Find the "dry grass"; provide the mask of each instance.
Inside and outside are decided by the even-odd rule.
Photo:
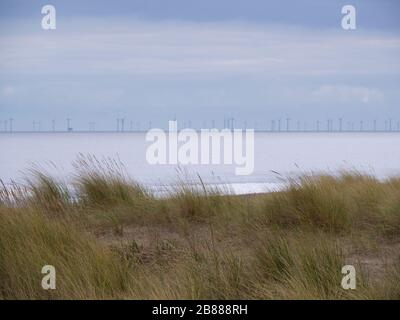
[[[107,298],[162,299],[400,299],[400,179],[379,181],[372,177],[349,172],[336,176],[306,176],[289,182],[288,187],[280,192],[248,196],[223,195],[221,190],[185,183],[166,198],[155,198],[143,187],[129,178],[119,163],[82,157],[77,162],[73,190],[37,170],[31,171],[25,186],[0,187],[0,298],[5,299],[103,299]],[[341,286],[341,267],[352,263],[357,269],[357,290],[343,290]],[[57,273],[57,289],[46,291],[41,288],[41,267],[49,264],[55,266]]]

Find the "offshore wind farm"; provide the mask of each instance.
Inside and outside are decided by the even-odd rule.
[[[184,119],[178,120],[178,127],[198,130],[205,129],[252,129],[259,132],[400,132],[400,121],[390,118],[386,118],[382,120],[347,120],[343,118],[308,121],[303,121],[287,118],[280,119],[262,120],[252,122],[247,120],[236,119],[232,117],[224,117],[224,120],[216,121],[215,119],[209,120],[196,121]],[[85,127],[80,120],[78,126],[74,127],[71,117],[63,121],[52,120],[48,122],[33,119],[31,127],[24,125],[16,126],[14,117],[4,120],[0,119],[0,132],[5,133],[30,132],[132,132],[144,132],[157,127],[152,125],[152,121],[146,121],[134,120],[123,118],[116,118],[114,129],[111,123],[103,127],[96,126],[96,121],[88,120]],[[161,128],[168,127],[164,123]],[[281,124],[285,121],[285,125]]]

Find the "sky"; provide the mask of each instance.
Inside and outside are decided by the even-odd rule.
[[[324,124],[327,119],[343,118],[344,123],[365,121],[365,125],[376,119],[381,127],[387,119],[400,120],[400,2],[395,0],[301,0],[297,1],[281,0],[179,0],[47,1],[1,0],[0,5],[0,132],[4,127],[5,121],[13,117],[13,130],[32,130],[35,122],[35,129],[50,130],[54,119],[57,130],[65,130],[67,117],[71,119],[73,129],[87,130],[94,121],[97,130],[111,130],[116,128],[116,118],[125,118],[125,128],[157,127],[167,127],[170,119],[176,118],[180,123],[197,127],[209,126],[213,120],[221,127],[224,118],[233,117],[237,127],[243,126],[269,129],[272,120],[289,118],[294,129],[298,123],[311,129],[317,120]],[[44,30],[41,26],[43,5],[52,4],[56,9],[56,30]],[[356,30],[344,30],[341,25],[342,7],[349,4],[356,8]]]

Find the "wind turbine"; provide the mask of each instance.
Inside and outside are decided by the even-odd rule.
[[[14,119],[12,118],[9,119],[10,123],[10,132],[14,131],[13,130],[12,124],[13,124]]]

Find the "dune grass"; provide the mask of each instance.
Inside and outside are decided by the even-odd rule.
[[[76,163],[72,190],[64,184],[37,170],[30,171],[26,185],[1,186],[0,191],[0,299],[289,299],[400,299],[400,179],[396,178],[380,181],[371,176],[348,171],[338,175],[311,175],[288,181],[287,187],[279,192],[264,194],[237,196],[223,193],[219,189],[184,182],[166,197],[158,198],[127,176],[120,163],[81,157]],[[344,290],[341,286],[341,268],[347,264],[354,265],[357,271],[357,290]],[[57,289],[44,291],[41,286],[41,270],[44,265],[54,265],[57,273]]]

